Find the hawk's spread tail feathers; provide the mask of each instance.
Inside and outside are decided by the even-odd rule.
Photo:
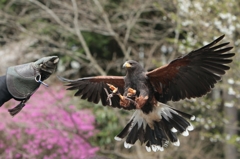
[[[184,136],[188,136],[189,131],[193,130],[193,127],[187,119],[191,120],[195,120],[195,117],[186,113],[179,111],[168,106],[162,103],[161,106],[156,107],[153,111],[148,114],[144,114],[141,110],[136,110],[128,123],[125,127],[114,139],[119,141],[126,137],[126,141],[124,143],[124,148],[128,148],[132,147],[137,140],[146,145],[146,150],[150,152],[151,150],[156,152],[157,151],[163,151],[166,146],[168,145],[169,141],[175,146],[179,146],[180,144],[179,140],[177,136],[177,132],[180,132]]]

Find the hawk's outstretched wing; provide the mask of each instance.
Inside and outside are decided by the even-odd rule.
[[[103,106],[109,105],[109,106],[121,108],[129,110],[131,109],[135,109],[135,106],[125,107],[120,106],[120,100],[119,96],[115,95],[111,98],[108,101],[108,95],[112,92],[107,84],[109,84],[113,85],[118,88],[119,91],[122,95],[124,91],[124,77],[122,76],[97,76],[93,77],[89,77],[81,78],[74,80],[70,80],[62,78],[59,79],[70,84],[66,85],[69,86],[68,90],[77,90],[77,91],[74,96],[79,96],[82,98],[80,99],[85,99],[91,102],[98,103],[101,99],[102,105],[105,105]]]
[[[236,54],[227,52],[234,47],[226,47],[230,43],[225,43],[217,45],[216,44],[223,39],[224,35],[215,40],[209,44],[197,50],[195,50],[184,56],[179,57],[168,64],[152,71],[146,73],[156,91],[156,96],[157,100],[161,102],[165,102],[170,100],[175,101],[186,98],[199,97],[205,94],[211,90],[216,82],[221,79],[221,75],[225,74],[225,70],[231,68],[225,65],[232,62],[232,57]]]

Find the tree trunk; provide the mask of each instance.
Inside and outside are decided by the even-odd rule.
[[[224,133],[225,133],[227,137],[227,141],[225,145],[224,150],[225,159],[237,159],[237,150],[235,146],[233,144],[229,143],[228,144],[228,139],[237,134],[237,109],[234,104],[233,99],[234,99],[233,95],[231,95],[225,90],[223,94],[223,99],[222,97],[224,109],[224,117],[229,121],[225,124],[224,129]]]

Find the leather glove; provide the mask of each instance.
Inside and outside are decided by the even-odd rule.
[[[10,114],[13,116],[19,112],[25,105],[27,101],[35,91],[39,88],[40,84],[45,84],[43,85],[47,86],[43,81],[47,79],[56,69],[59,59],[57,56],[50,56],[48,57],[44,57],[34,62],[29,63],[10,67],[8,68],[6,77],[7,83],[7,87],[11,95],[17,100],[21,101],[21,103],[13,109],[9,109]]]

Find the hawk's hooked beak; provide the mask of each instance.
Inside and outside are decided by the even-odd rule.
[[[126,62],[123,64],[123,68],[128,68],[132,67],[130,63]]]

